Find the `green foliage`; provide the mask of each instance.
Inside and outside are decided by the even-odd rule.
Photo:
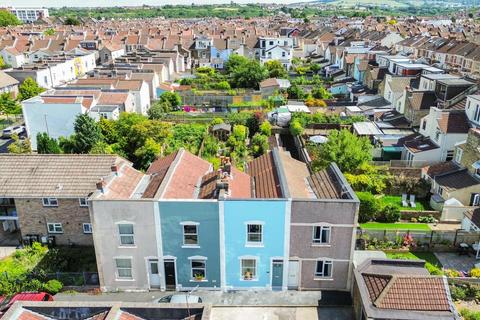
[[[260,126],[259,130],[261,134],[267,136],[268,138],[271,134],[272,128],[271,124],[267,121],[264,121]]]
[[[355,191],[363,191],[370,192],[376,194],[383,193],[386,188],[387,184],[389,184],[392,179],[392,176],[386,168],[373,166],[367,163],[363,163],[352,173],[344,173],[345,177],[351,186]]]
[[[182,104],[182,100],[179,94],[175,92],[167,92],[169,91],[162,93],[163,94],[159,97],[159,101],[162,102],[167,102],[172,106],[170,107],[176,108]]]
[[[427,216],[422,216],[418,217],[417,221],[420,223],[435,223],[436,221],[436,219],[431,215]]]
[[[470,276],[476,278],[480,278],[480,268],[472,268],[470,271]]]
[[[300,122],[301,121],[296,120],[292,120],[290,123],[289,129],[291,134],[294,136],[298,136],[303,134],[304,129]]]
[[[249,59],[245,57],[237,55],[231,55],[225,65],[225,68],[228,75],[231,87],[238,88],[249,88],[258,89],[260,82],[268,77],[268,73],[267,69],[263,66],[255,59]]]
[[[219,90],[225,90],[227,91],[231,89],[230,84],[229,85],[228,81],[221,81],[218,83],[217,84],[216,88]]]
[[[0,112],[2,112],[6,114],[21,114],[22,112],[22,108],[20,104],[15,100],[12,97],[10,93],[6,92],[1,94],[0,95]]]
[[[139,148],[134,153],[138,160],[136,165],[141,169],[146,170],[150,164],[154,161],[161,151],[161,146],[151,138],[147,138],[144,144]]]
[[[150,119],[161,119],[165,114],[166,113],[172,111],[172,106],[169,100],[165,99],[164,101],[155,101],[147,112],[148,115]]]
[[[366,192],[357,192],[357,195],[360,201],[359,214],[358,222],[363,223],[368,222],[374,220],[380,208],[380,204],[378,200],[375,196],[370,193]]]
[[[0,9],[0,27],[4,27],[11,26],[19,25],[22,23],[21,22],[15,15],[8,11],[3,9]]]
[[[63,288],[63,284],[60,281],[54,279],[47,281],[43,286],[43,290],[53,295],[57,294]]]
[[[224,123],[224,120],[221,118],[215,118],[211,121],[210,126],[214,126],[215,125]]]
[[[253,136],[252,141],[252,152],[255,157],[257,157],[267,152],[269,148],[268,140],[268,136],[258,133],[257,133]]]
[[[26,100],[38,95],[44,91],[45,91],[45,89],[39,86],[37,82],[30,77],[27,77],[19,87],[19,92],[18,99],[21,101]]]
[[[44,29],[43,34],[46,35],[50,36],[55,35],[56,32],[55,29],[51,28],[49,28],[45,30]]]
[[[306,95],[302,89],[298,86],[296,84],[292,84],[287,90],[288,98],[291,99],[303,99],[307,96]]]
[[[5,62],[2,56],[0,56],[0,69],[6,69],[11,67],[12,66],[6,63]]]
[[[465,287],[461,286],[453,286],[450,288],[450,292],[453,300],[457,301],[461,301],[466,300],[467,296],[467,293]]]
[[[104,119],[106,118],[101,118],[98,124],[105,142],[109,144],[113,144],[117,142],[118,140],[118,135],[115,127],[116,123],[114,120]]]
[[[177,150],[182,147],[194,154],[198,154],[200,146],[204,136],[207,131],[207,127],[203,124],[176,124],[172,129],[172,135],[167,139],[166,144],[167,145],[166,154],[171,153]]]
[[[399,221],[401,216],[400,211],[397,206],[389,204],[387,204],[377,213],[376,217],[376,221],[380,222],[391,223],[397,222]]]
[[[66,18],[64,22],[65,25],[77,26],[80,25],[80,21],[77,17],[73,16],[70,16]]]
[[[333,98],[333,95],[326,89],[322,86],[318,86],[314,88],[313,88],[311,92],[312,96],[317,99],[329,99]]]
[[[317,147],[317,151],[315,154],[315,159],[312,164],[315,170],[322,168],[326,168],[331,162],[335,162],[343,172],[352,172],[365,163],[371,161],[372,157],[371,151],[373,147],[367,137],[359,137],[346,130],[332,130],[329,134],[327,142]]]
[[[271,78],[288,78],[288,73],[287,71],[279,60],[270,60],[264,63],[264,65],[268,71],[268,77]]]
[[[58,154],[62,153],[62,150],[57,140],[53,138],[49,137],[47,133],[43,132],[44,133],[38,133],[36,137],[37,143],[37,152],[40,154]]]
[[[23,140],[21,140],[17,134],[13,134],[12,137],[13,142],[9,145],[8,145],[7,149],[9,153],[20,154],[32,153],[31,152],[31,144],[29,139],[28,138]]]
[[[460,309],[460,314],[463,318],[465,320],[480,320],[480,311],[476,311],[465,308],[461,308],[463,309]]]
[[[81,114],[76,117],[74,125],[74,129],[75,133],[73,137],[73,142],[74,146],[73,153],[78,153],[80,154],[89,153],[94,146],[102,140],[102,135],[100,126],[96,123],[94,119],[87,114]]]
[[[114,154],[116,153],[113,148],[113,146],[108,144],[104,141],[100,141],[95,144],[94,144],[89,152],[91,154]]]

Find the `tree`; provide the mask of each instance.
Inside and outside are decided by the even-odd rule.
[[[18,114],[22,113],[22,108],[18,102],[13,99],[10,93],[6,92],[2,94],[0,94],[0,112],[2,112],[6,114]]]
[[[268,137],[262,134],[258,133],[257,133],[253,136],[252,141],[252,150],[255,157],[257,157],[263,154],[268,151],[269,147],[268,141]]]
[[[66,18],[64,22],[65,25],[77,26],[80,25],[80,21],[77,17],[71,16],[70,16]]]
[[[268,77],[268,70],[264,66],[260,65],[259,61],[253,59],[249,59],[242,56],[234,55],[229,58],[226,64],[226,70],[229,76],[230,80],[230,86],[237,88],[250,88],[259,89],[259,83]]]
[[[98,123],[98,124],[105,142],[109,144],[113,144],[117,142],[118,142],[118,136],[115,125],[116,123],[115,121],[103,118],[102,117]]]
[[[17,25],[21,24],[21,23],[15,15],[8,11],[3,9],[0,9],[0,27],[14,26]]]
[[[331,93],[322,86],[318,86],[318,87],[313,88],[311,92],[312,96],[317,99],[330,99],[334,96]]]
[[[59,144],[57,140],[48,136],[48,134],[44,132],[42,133],[39,132],[36,137],[37,143],[37,152],[40,154],[58,154],[62,153],[62,151]]]
[[[271,78],[286,78],[288,77],[288,73],[279,60],[272,60],[265,62],[265,66],[268,71],[270,79]]]
[[[370,193],[366,192],[357,192],[357,195],[360,201],[359,214],[358,222],[365,223],[374,220],[380,208],[380,204],[378,200],[375,196]]]
[[[33,79],[31,77],[27,77],[19,87],[19,92],[18,99],[21,101],[26,100],[38,95],[44,91],[45,91],[45,89],[39,86],[37,82]]]
[[[81,114],[76,117],[74,125],[74,129],[75,133],[74,138],[74,153],[84,154],[85,153],[89,153],[95,144],[96,144],[102,140],[102,135],[100,127],[88,114]]]
[[[21,140],[17,134],[14,134],[12,137],[13,142],[7,147],[9,153],[21,154],[30,153],[31,153],[31,144],[29,139],[27,139]]]
[[[314,166],[318,165],[321,168],[326,168],[331,162],[335,162],[343,172],[351,173],[363,164],[372,160],[372,146],[367,137],[359,137],[346,130],[332,130],[328,136],[328,141],[325,143],[319,146],[318,159],[314,160]]]
[[[172,106],[170,102],[171,101],[165,99],[165,100],[161,101],[157,101],[153,103],[149,110],[148,109],[147,113],[150,119],[161,119],[164,115],[164,114],[169,112],[172,110]]]
[[[168,92],[168,91],[161,94],[159,101],[163,103],[167,102],[172,106],[170,107],[176,108],[181,105],[182,101],[182,100],[179,94],[175,92]]]
[[[287,90],[288,98],[291,99],[303,99],[305,95],[304,91],[298,86],[296,84],[292,84]]]
[[[151,138],[147,138],[145,142],[145,144],[135,151],[135,156],[139,159],[138,162],[138,167],[141,169],[146,170],[151,163],[155,160],[158,154],[160,154],[161,150],[161,146],[152,139]]]
[[[11,67],[12,66],[6,63],[5,62],[2,56],[0,56],[0,69],[6,69]]]

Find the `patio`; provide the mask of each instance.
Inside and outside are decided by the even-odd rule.
[[[468,272],[473,268],[476,263],[480,263],[480,259],[476,259],[474,254],[471,252],[469,256],[465,255],[460,255],[454,252],[450,252],[446,253],[434,253],[442,265],[444,269],[454,269],[460,271]]]

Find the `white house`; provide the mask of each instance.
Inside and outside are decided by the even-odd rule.
[[[6,47],[1,50],[0,49],[0,54],[6,64],[10,65],[14,68],[16,68],[20,67],[27,62],[27,61],[24,55],[13,47]]]
[[[291,65],[291,60],[293,57],[293,39],[286,37],[260,37],[255,47],[255,57],[260,60],[263,65],[266,61],[275,60],[279,60],[286,69],[290,69]]]

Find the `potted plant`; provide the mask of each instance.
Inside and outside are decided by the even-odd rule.
[[[248,268],[247,270],[244,274],[244,280],[251,280],[252,278],[252,274],[250,270]]]
[[[200,274],[195,274],[194,277],[196,281],[200,281],[204,280],[204,275]]]

